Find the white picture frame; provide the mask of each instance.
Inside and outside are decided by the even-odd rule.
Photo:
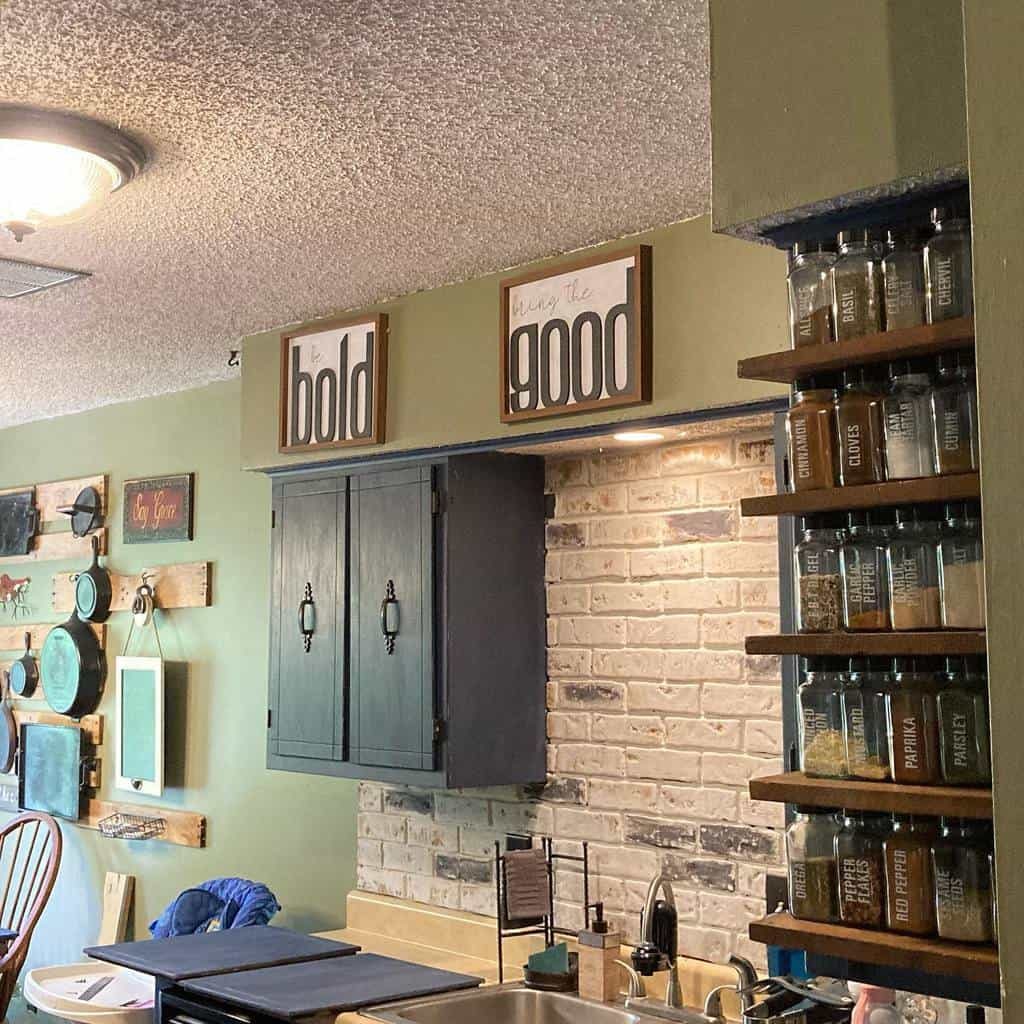
[[[164,782],[165,728],[165,685],[163,660],[155,657],[117,657],[116,666],[115,788],[151,796],[162,796]]]

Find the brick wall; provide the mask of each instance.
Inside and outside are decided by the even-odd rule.
[[[595,893],[633,941],[648,880],[661,869],[673,879],[680,916],[680,951],[717,960],[736,950],[763,962],[763,951],[744,937],[748,920],[763,913],[764,873],[782,870],[782,808],[751,802],[745,792],[749,777],[780,770],[781,692],[778,660],[744,656],[744,635],[779,630],[775,520],[740,520],[738,498],[774,490],[770,431],[743,422],[707,425],[708,437],[625,454],[549,458],[547,476],[557,515],[547,524],[549,784],[538,794],[513,789],[436,793],[364,783],[360,789],[358,886],[437,905],[494,914],[493,843],[509,832],[545,833],[561,841],[590,840]],[[581,919],[582,888],[579,873],[564,868],[558,874],[556,895],[561,922],[576,928]]]

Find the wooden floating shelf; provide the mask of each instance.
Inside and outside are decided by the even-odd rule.
[[[753,800],[870,812],[912,814],[940,817],[944,815],[979,820],[992,820],[992,789],[909,785],[851,779],[830,779],[809,777],[801,771],[751,779],[749,783],[750,796]]]
[[[974,318],[959,318],[935,324],[890,331],[839,343],[815,345],[743,359],[738,362],[738,376],[742,379],[787,383],[817,373],[838,372],[849,367],[936,354],[953,349],[963,348],[974,343]]]
[[[986,633],[982,631],[950,631],[882,632],[766,635],[748,636],[745,641],[746,654],[753,655],[851,656],[864,655],[891,656],[908,655],[936,656],[978,654],[986,654]]]
[[[936,503],[980,498],[980,478],[977,472],[874,484],[832,488],[792,493],[741,498],[741,514],[746,517],[811,514],[821,512],[842,511],[904,505]]]
[[[146,841],[166,843],[193,848],[203,848],[206,844],[206,816],[197,813],[142,804],[122,803],[89,799],[83,802],[82,816],[76,824],[94,830],[99,830],[99,821],[116,814],[120,814],[164,819],[166,826],[165,832],[160,836]]]
[[[749,934],[752,941],[863,963],[908,969],[959,978],[972,982],[999,985],[1000,978],[997,949],[993,946],[962,944],[934,938],[922,938],[800,920],[787,913],[776,913],[749,925]]]
[[[210,607],[212,599],[210,584],[211,566],[207,561],[148,568],[137,574],[129,575],[111,573],[112,597],[111,612],[130,611],[144,572],[153,589],[157,608],[163,610],[189,608]],[[75,573],[60,573],[53,576],[52,609],[58,613],[68,613],[75,609]]]
[[[31,635],[30,647],[34,654],[38,655],[49,633],[61,623],[31,624],[22,624],[0,627],[0,651],[24,653],[24,637],[27,632]],[[103,648],[106,646],[106,624],[89,624]]]

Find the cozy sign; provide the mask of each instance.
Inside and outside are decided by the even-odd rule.
[[[384,442],[387,369],[387,315],[380,315],[326,323],[282,337],[280,451],[294,452],[312,449],[376,444]]]
[[[124,487],[124,514],[123,531],[125,543],[139,543],[192,540],[193,534],[193,498],[194,476],[190,473],[167,477],[126,480]]]
[[[507,422],[651,401],[651,337],[650,247],[642,246],[625,251],[604,254],[564,266],[506,280],[501,283],[501,420]]]

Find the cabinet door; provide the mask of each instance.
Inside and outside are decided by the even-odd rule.
[[[274,565],[272,627],[270,753],[285,757],[339,760],[346,756],[344,644],[345,620],[347,481],[344,477],[280,484],[275,489]],[[301,626],[313,631],[307,642]]]
[[[351,477],[352,510],[351,531],[351,759],[359,764],[400,768],[429,769],[434,767],[433,721],[434,717],[434,556],[431,466],[423,466]],[[396,634],[390,644],[384,632],[385,624]],[[393,587],[394,603],[384,605]]]

